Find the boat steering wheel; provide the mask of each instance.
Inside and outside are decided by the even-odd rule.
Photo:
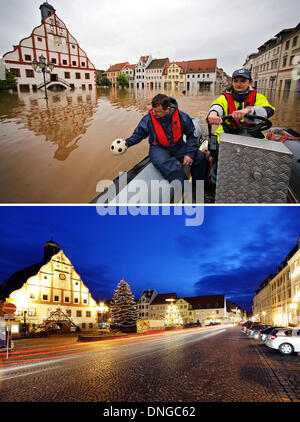
[[[272,126],[272,122],[266,118],[260,116],[247,114],[245,117],[247,118],[247,122],[243,122],[237,121],[230,115],[226,116],[222,118],[223,122],[223,126],[228,129],[229,132],[234,134],[241,135],[252,135],[258,132],[260,132],[268,129]],[[255,120],[260,120],[260,123],[255,122]]]

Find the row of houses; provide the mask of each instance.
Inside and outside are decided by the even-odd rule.
[[[269,275],[262,282],[259,287],[255,292],[252,310],[254,319],[263,323],[284,326],[300,326],[300,235],[296,246],[292,249],[281,263],[277,267],[277,272]]]
[[[138,309],[138,315],[140,319],[150,320],[165,320],[167,314],[170,306],[176,306],[181,318],[182,324],[199,323],[203,325],[235,323],[247,318],[245,312],[235,304],[227,301],[225,295],[210,295],[190,297],[178,297],[176,293],[157,293],[156,289],[151,290],[144,290],[140,298],[137,303]]]
[[[217,58],[210,59],[181,61],[174,61],[170,62],[169,58],[165,58],[153,59],[151,55],[141,56],[136,64],[131,64],[127,62],[118,63],[110,66],[104,74],[114,86],[118,85],[117,79],[120,73],[125,73],[128,77],[130,87],[135,88],[151,88],[177,89],[184,90],[206,88],[214,88],[216,85],[223,86],[227,84],[229,78],[222,68],[217,68]]]
[[[255,86],[259,89],[277,89],[280,91],[300,91],[300,38],[299,34],[300,30],[300,22],[298,25],[292,28],[285,28],[261,45],[256,52],[249,54],[243,66],[251,71]]]
[[[56,331],[95,331],[99,326],[99,322],[109,321],[109,301],[108,308],[103,316],[103,307],[99,307],[99,300],[95,300],[68,257],[64,253],[60,246],[52,238],[43,245],[43,259],[39,262],[17,271],[0,285],[0,319],[6,316],[2,310],[3,304],[8,302],[16,305],[16,311],[11,322],[12,332],[15,337],[24,334],[51,330]],[[224,323],[234,322],[242,318],[242,311],[235,305],[226,303],[225,295],[202,296],[185,298],[178,298],[176,293],[166,294],[160,294],[154,289],[143,292],[140,299],[136,301],[139,318],[144,319],[160,320],[165,317],[169,303],[166,299],[174,299],[181,314],[183,323],[196,322],[207,323],[211,322]]]

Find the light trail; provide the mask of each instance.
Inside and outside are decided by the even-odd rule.
[[[122,344],[115,347],[112,347],[99,350],[86,350],[73,353],[68,353],[45,357],[38,357],[34,359],[25,360],[3,363],[0,372],[13,371],[30,368],[34,364],[40,365],[49,364],[66,360],[68,358],[78,357],[92,353],[103,353],[117,350],[121,348],[129,348],[136,345],[147,344],[151,347],[155,344],[160,347],[162,343],[169,344],[169,340],[174,338],[174,340],[184,340],[184,345],[193,342],[200,341],[213,335],[219,334],[227,329],[218,326],[218,328],[214,327],[212,332],[199,336],[201,337],[195,336],[198,332],[193,330],[176,332],[161,333],[150,335],[142,335],[140,338],[132,337],[113,339],[68,345],[56,346],[58,347],[52,346],[46,350],[40,348],[32,350],[23,352],[15,352],[14,358],[26,357],[38,355],[43,355],[57,352],[60,348],[62,352],[74,350],[79,346],[89,346],[102,345],[107,342],[131,340],[130,344]],[[157,350],[133,357],[127,359],[132,360],[140,357],[157,353],[159,349]],[[212,327],[207,327],[207,329],[198,330],[201,335],[205,331],[211,331]],[[187,337],[193,337],[191,340],[186,340]],[[180,347],[176,343],[175,348]],[[138,351],[148,350],[144,348]],[[38,352],[36,353],[31,353],[35,350]]]

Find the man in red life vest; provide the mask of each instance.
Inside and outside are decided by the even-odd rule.
[[[150,147],[149,152],[149,156],[152,162],[160,171],[165,178],[170,182],[174,180],[178,180],[183,184],[187,177],[183,169],[184,164],[190,166],[193,181],[206,179],[208,170],[208,161],[205,154],[198,150],[198,140],[194,133],[195,129],[191,118],[185,113],[179,110],[176,100],[163,94],[158,94],[152,100],[152,107],[147,115],[143,117],[131,136],[125,140],[129,147],[138,143],[148,137]],[[182,139],[185,134],[185,140]]]

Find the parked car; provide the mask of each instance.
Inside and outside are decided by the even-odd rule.
[[[249,336],[253,336],[255,331],[256,332],[259,331],[261,329],[266,327],[265,325],[257,324],[258,323],[251,325],[247,330],[246,334]]]
[[[273,348],[279,350],[283,355],[289,355],[294,352],[300,352],[300,327],[296,327],[294,328],[277,328],[272,331],[268,336],[265,343],[268,347]]]
[[[269,334],[275,329],[280,328],[284,328],[286,327],[269,326],[268,327],[261,330],[260,331],[259,336],[259,340],[263,341],[264,342]]]
[[[260,335],[261,330],[265,329],[269,326],[265,325],[259,325],[257,326],[252,329],[252,333],[249,334],[256,340],[258,340]]]
[[[244,333],[246,333],[248,327],[254,323],[252,322],[248,321],[242,324],[241,332],[242,331]]]
[[[194,322],[196,323],[188,323],[184,325],[184,328],[201,327],[203,325],[199,322]]]

